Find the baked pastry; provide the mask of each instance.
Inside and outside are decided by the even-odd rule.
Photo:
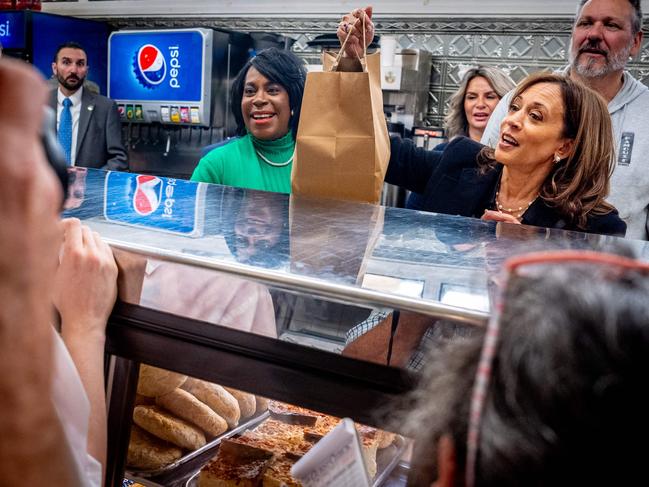
[[[255,396],[256,402],[256,414],[259,414],[267,410],[268,410],[269,403],[269,399],[266,398],[261,396]]]
[[[296,425],[289,425],[270,419],[253,430],[247,431],[235,440],[241,442],[269,450],[279,454],[282,453],[289,453],[296,457],[302,456],[316,443],[305,438],[304,429]]]
[[[264,474],[274,456],[272,452],[226,439],[221,443],[217,456],[200,470],[198,487],[261,487]]]
[[[140,366],[140,374],[137,389],[137,393],[145,396],[156,397],[168,393],[181,386],[186,380],[188,376],[144,364]]]
[[[231,395],[235,397],[239,405],[240,411],[240,415],[241,419],[249,418],[255,414],[256,408],[256,400],[254,395],[249,393],[244,392],[236,389],[225,387],[225,388]]]
[[[188,392],[178,388],[169,393],[156,398],[156,404],[177,416],[199,427],[210,437],[215,437],[225,432],[228,427],[227,422],[207,405]]]
[[[137,426],[132,424],[126,462],[126,466],[144,470],[155,470],[170,464],[179,459],[182,455],[182,450],[147,433]]]
[[[378,430],[378,437],[379,441],[378,445],[378,449],[382,449],[386,448],[392,444],[396,436],[395,433],[390,432],[382,430]]]
[[[367,426],[356,423],[355,425],[359,436],[366,468],[370,478],[374,478],[377,472],[377,462],[376,458],[379,440],[378,430]]]
[[[160,438],[170,442],[182,448],[194,450],[203,446],[206,442],[204,434],[196,427],[176,417],[156,406],[135,406],[133,414],[133,421],[144,430]]]
[[[291,469],[296,460],[295,459],[285,455],[281,455],[272,460],[264,474],[263,479],[263,487],[302,487],[301,483],[291,476]]]
[[[226,390],[221,386],[197,379],[190,378],[183,385],[183,389],[189,392],[201,401],[206,404],[215,412],[220,416],[225,419],[229,427],[233,428],[238,425],[241,415],[238,401]]]

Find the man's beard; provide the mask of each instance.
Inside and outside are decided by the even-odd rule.
[[[57,75],[57,79],[60,84],[65,88],[70,91],[75,91],[79,89],[83,84],[85,77],[78,77],[73,75],[69,75],[67,79],[60,75]],[[72,81],[71,84],[68,80]]]
[[[612,55],[610,51],[605,51],[599,47],[600,42],[593,43],[589,42],[582,46],[575,55],[572,49],[570,52],[569,60],[571,68],[575,70],[577,74],[585,78],[597,78],[604,77],[612,73],[620,71],[624,69],[633,46],[633,40],[625,48]],[[601,64],[599,60],[591,58],[584,62],[579,61],[581,54],[590,50],[597,51],[604,55],[604,64]]]

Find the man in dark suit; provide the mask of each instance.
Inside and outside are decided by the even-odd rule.
[[[84,83],[88,70],[87,55],[82,46],[72,41],[62,45],[57,49],[52,66],[53,73],[58,82],[58,89],[51,91],[50,104],[57,114],[57,135],[70,165],[115,170],[128,170],[127,154],[122,142],[121,125],[116,105],[109,99],[84,88]]]

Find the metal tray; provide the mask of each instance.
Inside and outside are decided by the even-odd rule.
[[[156,470],[140,470],[129,468],[126,469],[125,476],[129,479],[147,485],[165,485],[170,484],[186,476],[198,468],[214,455],[213,451],[218,447],[222,439],[236,435],[255,427],[269,417],[269,412],[265,411],[260,414],[252,417],[243,423],[206,443],[203,447],[190,452],[171,464]]]
[[[372,487],[378,487],[383,486],[385,482],[389,479],[392,472],[399,463],[409,444],[402,436],[397,435],[391,445],[386,448],[377,451],[377,472],[372,483]],[[190,477],[184,485],[184,487],[198,487],[198,479],[200,470]]]

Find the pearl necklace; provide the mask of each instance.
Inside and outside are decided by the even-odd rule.
[[[526,205],[521,206],[517,208],[509,208],[505,207],[500,203],[499,198],[499,193],[497,190],[495,199],[496,205],[499,211],[504,212],[516,217],[516,218],[520,219],[525,212],[537,198],[538,194],[531,199]]]
[[[260,159],[261,159],[268,164],[275,167],[281,167],[286,166],[292,162],[294,158],[295,152],[291,155],[290,159],[285,162],[277,163],[270,160],[266,157],[257,149],[255,149],[256,153]]]

